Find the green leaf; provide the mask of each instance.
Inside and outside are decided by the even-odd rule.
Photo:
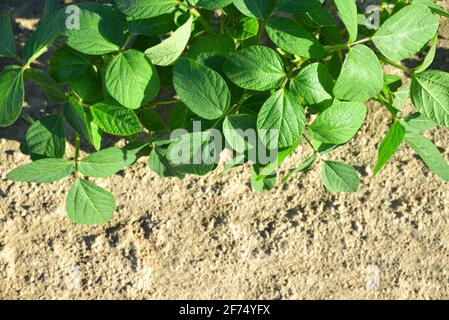
[[[324,1],[325,0],[309,0],[305,1],[291,0],[278,0],[277,3],[277,10],[284,12],[297,14],[302,13],[308,12],[314,9],[321,7]]]
[[[402,120],[401,124],[405,127],[407,131],[411,132],[415,132],[419,133],[427,131],[432,129],[436,127],[437,125],[436,123],[424,116],[419,113],[415,113],[411,115]]]
[[[53,14],[43,20],[39,22],[38,28],[32,35],[27,42],[23,50],[23,56],[25,61],[29,63],[33,62],[48,50],[48,49],[58,37],[63,35],[66,29],[65,21],[67,17],[64,10],[59,10]]]
[[[87,72],[79,78],[75,79],[70,82],[70,87],[73,92],[84,102],[91,103],[96,102],[103,99],[103,91],[101,73],[100,75],[92,65]]]
[[[437,32],[432,40],[432,42],[431,47],[428,52],[423,62],[419,67],[415,68],[415,74],[417,73],[421,73],[427,70],[432,64],[435,58],[436,54],[437,47],[438,41],[438,34]]]
[[[396,152],[402,143],[404,139],[405,135],[405,128],[398,122],[394,122],[394,123],[387,133],[385,137],[381,143],[379,147],[378,158],[373,174],[375,177],[388,162]]]
[[[315,153],[304,162],[299,166],[293,170],[287,175],[283,178],[282,182],[287,182],[290,178],[299,173],[308,171],[310,169],[317,159],[317,155]]]
[[[170,14],[163,14],[163,15],[147,19],[138,19],[128,18],[128,27],[130,31],[135,34],[140,34],[148,36],[153,36],[164,35],[177,28],[176,27],[173,14],[169,13]]]
[[[60,180],[70,175],[74,170],[74,166],[73,162],[62,159],[41,159],[20,167],[12,171],[7,175],[7,179],[14,181],[21,182],[46,183],[52,183],[56,181]]]
[[[291,80],[290,85],[290,91],[297,97],[302,97],[306,105],[310,107],[315,108],[322,111],[331,105],[333,101],[332,92],[334,86],[334,82],[326,65],[319,63],[315,63],[304,67],[298,75]]]
[[[254,115],[238,114],[240,115],[233,115],[227,116],[223,124],[223,131],[225,138],[227,142],[233,149],[239,153],[243,153],[248,150],[256,148],[258,140],[257,139],[256,129],[257,117]]]
[[[15,57],[16,55],[16,48],[10,19],[9,16],[4,15],[0,15],[0,30],[2,30],[2,36],[0,39],[0,57]]]
[[[90,58],[74,50],[69,47],[64,45],[55,51],[49,62],[49,72],[52,77],[59,83],[64,84],[69,83],[75,79],[79,78],[89,71],[91,64]]]
[[[213,10],[225,7],[231,4],[235,0],[199,0],[198,2],[198,6],[209,10]]]
[[[340,76],[338,78],[334,90],[335,96],[340,100],[354,101],[363,103],[376,96],[381,90],[383,86],[383,73],[380,62],[375,54],[371,49],[364,45],[358,45],[351,48],[345,59]]]
[[[285,51],[294,55],[298,55],[307,58],[318,58],[323,57],[326,53],[324,48],[315,37],[314,34],[308,31],[295,21],[280,17],[275,17],[270,19],[267,26],[267,31],[270,38],[276,45]]]
[[[175,65],[173,72],[173,81],[175,89],[182,101],[192,112],[205,119],[211,120],[220,118],[230,106],[230,93],[225,81],[217,72],[191,59],[180,59]]]
[[[190,19],[177,30],[169,37],[156,46],[150,48],[145,51],[145,54],[149,57],[153,64],[160,66],[167,66],[173,64],[182,54],[188,43],[192,29],[193,18],[191,16]]]
[[[61,158],[65,155],[66,147],[66,143],[63,122],[63,118],[59,115],[52,115],[50,116],[43,117],[33,123],[26,133],[26,141],[29,153],[33,159],[46,158]]]
[[[334,0],[340,17],[347,29],[349,34],[349,42],[353,42],[357,40],[358,34],[358,21],[356,1],[354,0]]]
[[[159,91],[160,87],[160,83],[158,75],[154,67],[147,56],[141,52],[134,50],[129,50],[119,54],[111,60],[106,70],[105,77],[105,85],[110,95],[122,105],[130,109],[138,109],[142,103],[155,97]]]
[[[263,175],[261,177],[260,172],[264,170],[264,165],[254,164],[252,168],[252,176],[251,181],[253,189],[257,192],[269,191],[275,187],[277,178],[277,174],[273,173],[267,176]]]
[[[244,15],[251,17],[255,17],[259,19],[265,20],[269,18],[274,10],[276,5],[276,0],[234,0],[234,4],[240,12],[241,11]]]
[[[407,132],[405,138],[408,143],[433,173],[439,177],[443,180],[449,182],[449,166],[443,156],[435,145],[430,140],[423,136],[418,133],[412,132]]]
[[[66,204],[66,208],[69,218],[74,222],[78,224],[90,225],[105,224],[111,220],[116,208],[116,202],[114,196],[110,193],[102,188],[91,183],[85,180],[77,180],[68,193]]]
[[[331,107],[322,112],[312,124],[309,131],[312,137],[317,140],[325,143],[336,144],[343,144],[347,142],[357,133],[364,121],[367,113],[367,108],[362,103],[352,102],[344,102],[336,101]]]
[[[61,87],[56,83],[56,81],[45,72],[39,69],[31,68],[27,68],[24,72],[25,79],[29,80],[34,83],[38,85],[42,88],[46,95],[49,99],[59,103],[65,102],[66,98],[65,94]]]
[[[172,167],[176,169],[176,171],[187,174],[193,174],[202,176],[212,171],[216,166],[218,164],[219,156],[222,150],[222,140],[221,135],[216,136],[213,131],[209,130],[208,131],[187,133],[179,136],[176,140],[169,145],[167,152],[167,157]]]
[[[356,170],[351,166],[342,163],[330,161],[325,161],[322,166],[321,177],[323,183],[328,190],[332,192],[341,192],[352,193],[357,192],[360,182],[360,180]]]
[[[111,99],[107,101],[101,102],[91,106],[91,112],[93,120],[103,131],[116,136],[130,136],[138,133],[142,131],[142,127],[137,116],[134,111],[126,108]]]
[[[184,178],[184,174],[176,170],[172,165],[167,158],[167,149],[163,148],[154,148],[151,152],[149,159],[149,167],[156,173],[161,177],[176,177],[180,179]]]
[[[140,111],[139,118],[143,126],[150,131],[154,131],[163,130],[165,129],[165,125],[164,122],[161,117],[156,111],[147,109],[144,109]]]
[[[414,75],[412,81],[410,90],[412,102],[418,111],[425,116],[440,125],[449,127],[449,73],[444,72],[442,71],[433,70],[429,71],[425,71],[419,74]]]
[[[227,35],[223,34],[217,34],[200,38],[191,45],[189,51],[189,57],[206,66],[213,69],[218,72],[222,72],[222,66],[226,58],[230,56],[235,50],[235,44],[232,38]]]
[[[94,146],[96,150],[100,150],[101,138],[95,124],[91,121],[89,112],[83,108],[77,101],[73,99],[69,99],[68,103],[63,106],[63,113],[65,118],[70,125],[85,139],[93,146]]]
[[[296,144],[300,139],[305,127],[305,115],[302,106],[299,104],[291,93],[285,90],[280,90],[270,97],[262,107],[258,116],[257,123],[257,127],[262,137],[263,135],[262,130],[276,130],[278,133],[278,144],[279,148],[288,147]]]
[[[2,73],[0,75],[0,127],[5,127],[11,125],[17,120],[21,113],[24,101],[24,94],[25,96],[24,85],[23,70],[17,66],[11,66],[3,69]]]
[[[412,3],[415,4],[421,4],[425,5],[431,9],[432,11],[433,12],[444,17],[449,18],[449,13],[444,9],[435,3],[434,0],[413,0]]]
[[[385,22],[382,25],[373,38],[374,43],[379,50],[384,56],[393,61],[399,61],[411,57],[422,49],[426,44],[434,36],[438,29],[439,25],[438,18],[433,14],[429,8],[420,4],[415,5],[410,5],[405,7],[395,14]]]
[[[141,19],[148,18],[156,17],[174,11],[179,1],[173,0],[159,0],[155,1],[141,0],[135,0],[131,1],[127,0],[115,0],[117,7],[125,14],[132,17]]]
[[[66,31],[67,40],[67,44],[74,49],[85,54],[96,55],[101,55],[113,52],[118,51],[125,41],[124,30],[124,22],[122,18],[112,7],[103,5],[96,3],[83,3],[77,5],[80,10],[79,15],[79,28],[74,26]]]
[[[126,164],[124,154],[122,150],[116,147],[105,149],[90,155],[78,162],[78,168],[81,173],[86,176],[92,177],[105,178],[113,175],[125,168],[128,165]]]
[[[232,19],[232,22],[226,30],[226,33],[233,38],[239,40],[245,40],[253,37],[258,34],[259,24],[258,19],[244,16]]]
[[[270,48],[262,46],[252,46],[236,52],[224,63],[224,71],[229,79],[239,86],[245,89],[260,91],[267,91],[279,87],[286,75],[284,69],[282,60],[274,50]]]

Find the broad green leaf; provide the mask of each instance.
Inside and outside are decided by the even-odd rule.
[[[199,0],[197,4],[198,6],[209,10],[213,10],[225,7],[231,4],[235,0]]]
[[[156,17],[174,11],[178,2],[177,0],[156,0],[158,1],[150,0],[132,0],[134,1],[126,0],[115,0],[117,7],[125,14],[132,17],[141,19],[148,18]]]
[[[29,80],[42,88],[46,95],[49,99],[59,103],[63,102],[67,99],[63,90],[56,82],[56,81],[45,72],[39,69],[31,68],[27,68],[24,72],[25,79]]]
[[[383,73],[380,62],[375,54],[371,49],[364,45],[358,45],[351,48],[347,55],[340,74],[334,88],[334,95],[340,100],[354,101],[364,103],[371,98],[375,97],[381,90],[383,86]]]
[[[379,147],[378,154],[378,159],[372,176],[376,176],[381,170],[388,162],[396,152],[402,143],[404,139],[405,135],[405,128],[398,122],[394,122],[394,123],[389,130],[381,143]]]
[[[280,11],[290,13],[294,13],[296,14],[308,12],[314,9],[316,9],[322,6],[324,1],[325,0],[309,0],[305,1],[291,0],[278,0],[277,3],[277,10]]]
[[[139,118],[143,126],[150,131],[154,131],[163,130],[165,129],[165,125],[164,122],[161,117],[156,111],[148,109],[144,109],[139,111]]]
[[[273,12],[275,8],[276,4],[276,0],[234,0],[234,5],[245,15],[251,17],[255,17],[259,19],[265,20],[269,18]]]
[[[99,135],[98,131],[95,124],[91,121],[89,112],[82,107],[77,101],[73,99],[69,99],[68,103],[63,106],[63,113],[65,118],[70,125],[85,139],[97,150],[99,150],[101,146],[101,135]]]
[[[104,99],[102,81],[101,74],[98,73],[95,68],[91,66],[87,72],[79,78],[75,79],[70,82],[70,89],[84,102],[89,103],[93,103]]]
[[[74,49],[85,54],[96,55],[101,55],[113,52],[118,51],[125,41],[124,30],[124,22],[122,18],[112,7],[103,5],[96,3],[84,3],[77,5],[79,12],[74,13],[79,21],[79,27],[75,25],[66,31],[67,40],[67,44]]]
[[[173,72],[173,81],[175,89],[182,101],[192,112],[205,119],[211,120],[220,118],[230,106],[230,93],[225,81],[217,72],[191,59],[180,59],[175,65]]]
[[[257,192],[268,191],[274,188],[276,184],[277,177],[277,173],[273,173],[267,176],[263,175],[264,176],[260,176],[260,172],[264,169],[264,165],[254,164],[252,168],[252,176],[251,181],[253,189]]]
[[[449,18],[449,13],[444,9],[438,5],[436,4],[434,0],[413,0],[412,3],[415,4],[421,4],[425,5],[431,9],[432,11],[433,12],[444,17]]]
[[[16,48],[11,23],[9,16],[4,15],[0,15],[0,30],[2,30],[2,35],[0,38],[0,57],[15,57],[16,55]]]
[[[59,83],[65,84],[69,83],[75,79],[79,78],[89,71],[91,64],[90,58],[74,50],[67,46],[63,46],[58,49],[54,53],[49,62],[49,72],[52,77]]]
[[[159,91],[160,87],[159,77],[156,70],[147,56],[141,52],[134,50],[128,50],[119,54],[111,60],[106,70],[105,77],[105,85],[110,95],[122,105],[130,109],[138,109],[142,103],[155,97]]]
[[[429,8],[421,4],[407,6],[402,9],[384,22],[373,38],[375,45],[384,56],[393,61],[399,61],[411,57],[423,48],[429,40],[431,40],[437,31],[439,26],[438,18],[433,14]]]
[[[357,6],[355,0],[334,0],[340,17],[347,29],[349,34],[349,42],[353,42],[357,40],[358,34],[358,25]]]
[[[245,89],[260,91],[266,91],[279,87],[286,75],[284,69],[282,60],[276,52],[270,48],[262,46],[253,46],[251,47],[245,48],[231,55],[231,56],[223,65],[225,73],[229,79],[239,86]]]
[[[50,116],[43,117],[33,123],[26,133],[26,141],[29,153],[33,159],[48,158],[61,158],[65,155],[66,147],[66,143],[63,122],[63,117],[59,115],[52,115]]]
[[[399,90],[393,94],[393,106],[396,110],[400,111],[406,102],[410,97],[410,83],[409,83],[403,87]]]
[[[280,90],[270,97],[262,107],[258,116],[257,125],[259,132],[262,136],[261,130],[273,130],[277,131],[278,137],[277,145],[281,148],[295,145],[300,139],[305,127],[305,115],[302,107],[291,93],[285,90]]]
[[[190,38],[192,27],[193,18],[191,16],[190,19],[170,36],[170,37],[164,40],[158,45],[148,49],[144,53],[149,57],[153,64],[160,66],[167,66],[173,64],[182,54]]]
[[[191,45],[189,51],[189,57],[208,67],[213,69],[218,72],[222,72],[222,66],[226,58],[230,56],[231,53],[235,52],[235,44],[232,38],[227,35],[223,34],[217,34],[200,38]]]
[[[259,23],[257,18],[253,18],[244,16],[240,16],[242,17],[234,18],[232,22],[226,30],[226,33],[233,38],[239,40],[245,40],[253,37],[257,35],[259,30]]]
[[[173,142],[169,146],[167,152],[167,158],[174,169],[178,172],[202,176],[212,171],[218,163],[220,154],[223,149],[222,142],[222,138],[220,134],[216,135],[213,131],[209,130],[204,132],[194,132],[181,135]]]
[[[256,149],[258,141],[256,129],[257,117],[254,115],[238,114],[240,115],[233,115],[227,116],[223,124],[223,131],[225,138],[227,142],[233,149],[239,153],[243,153],[250,149]]]
[[[113,135],[122,136],[130,136],[138,133],[142,131],[142,127],[137,116],[134,111],[126,108],[111,99],[107,101],[101,102],[91,106],[91,112],[93,120],[103,131]]]
[[[18,65],[4,68],[0,76],[0,127],[5,127],[14,123],[19,117],[21,113],[24,101],[24,97],[25,93],[24,88],[24,82],[23,71]]]
[[[64,34],[66,27],[67,15],[65,14],[65,10],[59,10],[53,14],[43,20],[39,23],[38,28],[32,35],[27,42],[23,50],[23,56],[25,61],[29,63],[34,61],[47,51],[56,39]]]
[[[90,225],[105,224],[111,220],[116,208],[116,202],[114,196],[110,193],[102,188],[92,183],[85,180],[76,180],[75,184],[73,185],[68,194],[66,204],[66,208],[69,218],[74,222],[78,224]]]
[[[336,144],[343,144],[347,142],[357,133],[364,121],[367,113],[367,108],[362,103],[354,102],[344,102],[336,101],[333,105],[321,113],[312,124],[309,131],[312,137],[317,140],[325,143]]]
[[[167,158],[167,149],[163,148],[154,148],[151,152],[149,159],[149,167],[156,173],[161,177],[176,177],[182,179],[185,175],[182,173],[177,171],[172,165]]]
[[[54,14],[61,8],[61,4],[59,0],[45,0],[45,3],[43,13],[44,11],[43,16],[45,18],[49,17],[53,14]]]
[[[315,153],[304,162],[296,168],[283,178],[282,182],[287,182],[291,177],[299,173],[308,171],[310,169],[317,159],[317,155]]]
[[[290,81],[290,91],[297,97],[303,97],[306,106],[323,110],[332,105],[333,100],[332,93],[334,82],[326,66],[321,63],[314,63],[303,68],[299,74]]]
[[[426,71],[432,64],[435,58],[436,54],[437,47],[438,41],[438,34],[437,32],[432,40],[432,42],[431,47],[428,52],[423,62],[419,67],[415,68],[415,73],[420,73]]]
[[[14,181],[22,182],[45,183],[52,183],[56,181],[60,180],[70,175],[74,170],[74,166],[73,162],[62,159],[41,159],[20,167],[12,171],[7,175],[7,179]]]
[[[433,70],[414,75],[412,81],[410,91],[412,101],[417,110],[426,117],[436,122],[437,124],[449,127],[449,73],[444,72],[442,71]]]
[[[78,162],[78,168],[81,173],[86,176],[93,177],[105,178],[111,176],[115,174],[126,167],[127,165],[124,154],[122,150],[116,147],[105,149],[90,155]]]
[[[148,36],[157,36],[166,34],[177,28],[175,23],[173,14],[169,13],[170,14],[163,14],[163,15],[147,19],[138,19],[128,18],[128,27],[130,31],[135,34],[140,34]]]
[[[289,53],[307,58],[319,58],[325,56],[325,50],[324,48],[315,37],[314,34],[302,27],[298,22],[280,17],[275,17],[270,19],[267,26],[267,31],[270,38],[277,46]]]
[[[328,190],[332,192],[343,192],[350,193],[357,192],[360,183],[360,179],[358,175],[356,170],[351,166],[342,163],[330,161],[325,161],[323,164],[321,174],[321,179],[323,183]]]
[[[405,128],[408,132],[415,132],[419,133],[427,131],[432,129],[436,127],[437,125],[436,123],[424,116],[419,113],[415,113],[411,115],[402,120],[401,123]]]
[[[433,173],[438,176],[443,180],[449,182],[449,166],[443,156],[435,145],[430,140],[416,132],[407,132],[405,138],[408,143]]]

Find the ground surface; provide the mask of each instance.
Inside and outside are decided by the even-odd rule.
[[[358,193],[350,195],[327,193],[320,183],[318,168],[303,176],[299,176],[267,193],[255,194],[250,189],[250,169],[246,167],[224,175],[212,174],[203,178],[188,178],[184,181],[162,180],[148,170],[142,161],[122,175],[98,182],[116,195],[120,207],[109,225],[95,227],[75,226],[66,216],[64,205],[65,195],[72,181],[68,180],[48,187],[5,181],[6,172],[29,160],[19,152],[19,144],[27,125],[21,121],[11,128],[0,130],[0,298],[22,299],[71,298],[198,298],[298,299],[331,298],[449,298],[449,186],[441,182],[423,166],[408,147],[403,147],[378,178],[371,177],[377,146],[389,126],[388,113],[375,104],[369,106],[369,119],[355,140],[333,156],[359,165],[358,170],[362,177],[362,187]],[[16,32],[19,38],[26,37],[35,17],[39,16],[39,1],[23,1],[32,7],[20,12],[18,2],[8,0],[0,5],[2,12],[8,12],[17,18]],[[440,48],[435,68],[449,70],[449,25],[446,20],[441,29]],[[448,159],[448,129],[437,129],[429,133]],[[300,149],[283,167],[282,174],[307,156],[307,150]],[[28,103],[38,109],[43,100],[37,89],[26,98]]]

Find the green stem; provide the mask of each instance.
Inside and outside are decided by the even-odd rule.
[[[266,28],[266,22],[264,21],[262,21],[261,25],[258,31],[257,38],[257,43],[260,43]]]
[[[381,61],[384,63],[388,64],[403,71],[408,74],[412,75],[414,72],[414,71],[405,66],[402,65],[388,59],[384,57],[380,56],[379,59]]]
[[[81,142],[80,135],[77,131],[76,133],[76,138],[75,155],[75,161],[76,171],[78,171],[78,163],[80,155],[80,150]]]
[[[181,100],[174,99],[173,100],[159,101],[155,103],[158,105],[170,105],[178,103]]]
[[[196,8],[190,8],[190,14],[198,19],[198,20],[205,29],[209,34],[215,34],[215,32],[213,28],[206,20]]]
[[[306,134],[303,133],[302,135],[315,154],[318,154],[309,138],[308,138]]]
[[[366,43],[372,41],[372,38],[370,37],[368,37],[357,41],[350,44],[350,46],[354,46],[360,44]]]

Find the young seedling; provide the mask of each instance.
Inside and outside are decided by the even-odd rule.
[[[434,174],[449,182],[449,167],[439,149],[422,133],[437,126],[449,127],[449,73],[429,69],[436,53],[439,16],[448,17],[448,13],[430,0],[383,1],[377,10],[379,26],[368,25],[355,0],[163,0],[114,0],[111,4],[83,3],[60,7],[58,1],[47,0],[45,15],[19,55],[17,51],[9,16],[0,16],[0,57],[16,60],[16,64],[5,67],[0,75],[0,127],[11,126],[21,116],[25,93],[25,79],[39,85],[51,101],[60,106],[59,112],[36,119],[25,118],[31,123],[21,148],[33,161],[8,173],[8,180],[48,184],[70,176],[74,186],[68,192],[66,207],[70,219],[79,224],[100,224],[110,221],[116,208],[114,196],[88,179],[108,177],[132,165],[141,157],[148,157],[149,167],[161,176],[182,178],[188,174],[204,175],[217,168],[220,153],[226,148],[232,150],[235,157],[224,166],[226,170],[250,161],[253,167],[252,182],[255,191],[273,189],[277,179],[276,169],[303,143],[311,148],[306,161],[282,179],[285,183],[293,174],[304,173],[320,162],[322,183],[330,192],[357,192],[360,182],[357,171],[350,165],[332,160],[332,152],[353,139],[365,121],[368,101],[374,100],[382,104],[391,120],[391,127],[381,141],[373,175],[378,175],[404,142],[409,144]],[[124,148],[101,148],[104,135],[124,137],[128,143]],[[427,53],[420,66],[413,69],[402,63],[426,49]],[[75,154],[66,154],[66,127],[74,131]],[[405,84],[400,76],[385,75],[382,67],[386,63],[407,74]],[[97,151],[81,159],[81,141]],[[416,113],[406,114],[401,108],[410,97]],[[165,121],[156,111],[165,107],[171,108]],[[52,52],[50,60],[37,62],[48,49]],[[159,99],[171,93],[170,100]]]

